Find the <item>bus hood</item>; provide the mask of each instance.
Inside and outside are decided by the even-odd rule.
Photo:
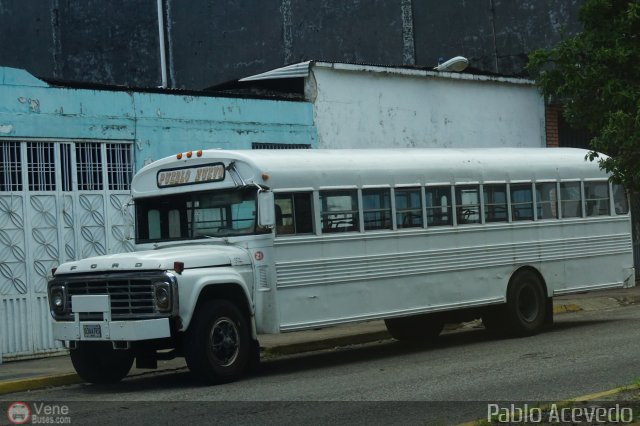
[[[98,272],[132,271],[141,270],[174,270],[174,262],[183,262],[185,269],[207,267],[231,265],[246,265],[251,263],[249,253],[242,249],[234,246],[204,244],[200,245],[189,245],[168,247],[159,249],[100,256],[65,263],[56,268],[56,274]]]

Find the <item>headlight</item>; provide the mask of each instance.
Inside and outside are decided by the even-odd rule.
[[[164,282],[155,282],[154,285],[154,299],[157,311],[165,313],[172,311],[172,293],[171,284]]]
[[[64,314],[66,309],[66,290],[64,286],[54,286],[49,289],[49,301],[51,312],[55,315]]]

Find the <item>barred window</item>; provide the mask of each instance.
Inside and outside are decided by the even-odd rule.
[[[20,142],[3,142],[0,143],[0,191],[21,191],[23,187],[21,169],[21,146]]]
[[[275,201],[276,233],[280,235],[287,234],[306,234],[313,233],[313,216],[312,193],[302,192],[300,193],[291,193],[275,194]]]
[[[29,191],[56,191],[55,172],[54,144],[45,142],[27,142],[27,168]]]
[[[364,189],[362,192],[363,214],[364,220],[364,229],[367,230],[388,229],[392,229],[392,220],[390,198],[390,193],[389,189]]]
[[[470,186],[456,186],[455,190],[456,202],[456,211],[458,224],[471,224],[480,223],[480,210],[479,187],[474,185],[474,186],[468,185]]]
[[[510,185],[511,207],[511,217],[513,221],[524,220],[534,220],[533,211],[533,200],[532,185],[528,183],[525,184],[514,184]]]
[[[483,187],[485,223],[496,222],[507,222],[507,207],[506,184],[485,184]]]
[[[320,191],[322,233],[328,233],[355,231],[359,231],[359,224],[358,199],[356,190],[337,190],[333,191]]]
[[[627,195],[624,186],[620,184],[613,184],[613,197],[615,212],[617,214],[627,214],[629,210],[629,207]]]
[[[440,187],[426,187],[426,194],[427,226],[440,226],[451,225],[453,224],[451,192],[451,188],[448,186],[444,186]]]
[[[72,157],[71,144],[65,143],[60,144],[61,178],[62,179],[61,183],[62,191],[69,192],[73,191],[72,170]]]
[[[595,216],[608,215],[610,214],[609,193],[609,185],[608,181],[604,181],[600,182],[585,182],[584,185],[585,198],[586,216]]]
[[[562,182],[560,186],[561,210],[563,218],[582,217],[581,192],[581,186],[580,182]]]
[[[548,183],[536,183],[536,190],[537,214],[538,219],[558,219],[557,196],[557,188],[555,182],[550,182]]]
[[[403,188],[395,190],[396,218],[397,227],[400,228],[419,227],[423,227],[422,198],[420,188]]]
[[[133,167],[131,151],[131,146],[127,144],[106,144],[107,162],[108,190],[128,190],[133,174]]]
[[[99,190],[103,189],[101,148],[100,144],[92,143],[76,143],[76,156],[77,176],[78,190],[84,191]]]

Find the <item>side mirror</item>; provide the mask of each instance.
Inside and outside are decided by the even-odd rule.
[[[269,191],[258,191],[258,226],[262,227],[271,228],[275,225],[275,214],[274,205],[275,201],[273,192]]]

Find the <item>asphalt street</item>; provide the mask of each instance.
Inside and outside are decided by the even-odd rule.
[[[198,386],[187,372],[157,373],[128,379],[117,385],[102,387],[85,384],[6,395],[3,400],[53,401],[69,405],[74,418],[95,424],[115,424],[124,416],[129,424],[188,422],[218,424],[282,424],[285,419],[295,424],[377,424],[386,423],[423,424],[428,423],[453,424],[481,417],[486,413],[487,403],[516,401],[527,402],[557,401],[597,392],[632,383],[640,377],[640,305],[630,305],[613,309],[558,315],[553,329],[534,337],[514,339],[494,339],[480,328],[446,334],[433,346],[408,346],[391,340],[264,361],[260,372],[239,382],[217,386]]]

